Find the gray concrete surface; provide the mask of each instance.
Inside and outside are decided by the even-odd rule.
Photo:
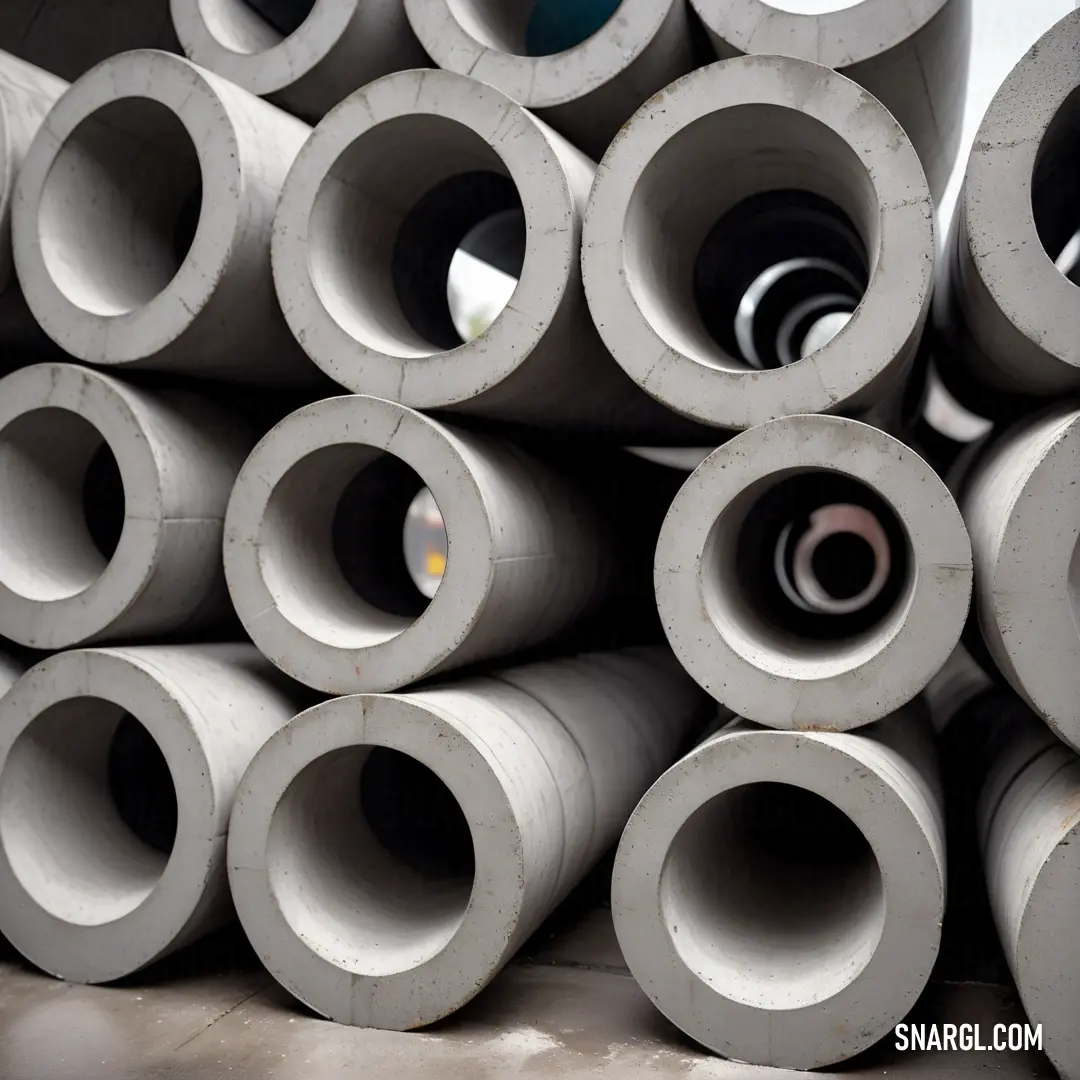
[[[424,1032],[396,1033],[334,1025],[303,1010],[261,970],[235,938],[214,938],[179,958],[167,969],[152,969],[136,980],[111,988],[71,986],[33,973],[17,959],[0,952],[0,1080],[191,1080],[206,1077],[246,1080],[341,1080],[370,1076],[385,1080],[501,1080],[505,1077],[718,1080],[793,1080],[806,1074],[725,1062],[690,1044],[655,1010],[623,966],[608,912],[598,909],[532,952],[529,963],[515,963],[454,1018]],[[885,1076],[899,1080],[960,1080],[993,1076],[995,1080],[1053,1080],[1050,1063],[1040,1054],[899,1052],[884,1047],[867,1052],[842,1069],[815,1076],[853,1079]],[[1023,1022],[1013,992],[987,985],[932,985],[916,1009],[924,1022]]]

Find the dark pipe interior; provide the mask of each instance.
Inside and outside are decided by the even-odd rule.
[[[420,875],[439,880],[471,880],[474,873],[474,854],[470,827],[458,803],[449,789],[434,772],[409,755],[383,747],[375,747],[370,753],[361,771],[360,800],[364,815],[377,840],[390,854]]]
[[[143,843],[166,855],[171,854],[177,830],[177,800],[172,778],[164,756],[157,744],[145,727],[129,714],[125,714],[118,726],[111,742],[108,759],[108,780],[110,795],[122,820]]]
[[[447,282],[453,257],[468,235],[477,257],[518,278],[524,258],[526,227],[520,196],[509,177],[490,171],[476,171],[456,175],[435,186],[420,199],[401,225],[395,245],[392,266],[393,281],[401,310],[418,334],[440,350],[452,350],[464,343],[455,326],[447,295]],[[498,228],[494,226],[487,237],[475,227],[500,215]],[[505,212],[519,212],[507,235]]]
[[[816,548],[812,560],[812,568],[819,582],[828,594],[838,600],[845,600],[858,595],[869,586],[873,578],[875,567],[874,552],[868,542],[861,537],[851,533],[838,533],[824,539]]]
[[[333,552],[346,581],[361,599],[386,613],[414,619],[422,614],[430,602],[417,587],[409,573],[405,555],[403,532],[406,513],[414,497],[425,485],[419,475],[400,459],[390,454],[382,454],[355,477],[344,490],[334,515],[331,536]]]
[[[1080,202],[1077,197],[1080,187],[1080,141],[1076,138],[1080,127],[1080,91],[1074,91],[1066,100],[1049,126],[1039,151],[1032,183],[1032,210],[1037,231],[1044,248],[1051,259],[1057,260],[1065,247],[1080,228]],[[1080,284],[1080,259],[1067,275],[1074,284]]]
[[[297,30],[307,18],[315,6],[316,0],[244,0],[245,4],[259,15],[285,38]]]
[[[536,0],[525,29],[525,54],[529,56],[553,55],[577,46],[602,28],[620,7],[622,0]]]
[[[93,543],[104,558],[111,559],[119,543],[125,519],[125,495],[119,467],[113,454],[107,443],[103,442],[92,457],[84,475],[82,496],[84,517]]]

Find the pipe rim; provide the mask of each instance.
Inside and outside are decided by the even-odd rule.
[[[1080,602],[1072,598],[1080,591],[1080,496],[1069,480],[1080,466],[1080,414],[1073,403],[1021,424],[1012,437],[1003,438],[980,467],[979,476],[966,491],[963,504],[979,566],[977,584],[979,620],[989,649],[1012,685],[1063,741],[1080,751]]]
[[[73,651],[50,657],[27,672],[0,702],[0,930],[22,955],[47,972],[70,982],[107,983],[139,970],[163,954],[184,929],[202,901],[215,873],[222,872],[222,840],[229,810],[219,802],[211,780],[211,765],[191,717],[196,710],[179,688],[155,667],[151,648],[137,653],[125,650],[97,649]],[[4,806],[12,782],[11,763],[20,739],[48,708],[79,698],[97,699],[134,715],[153,737],[167,761],[177,794],[178,821],[174,845],[155,884],[138,903],[121,915],[95,924],[75,923],[52,913],[37,899],[13,867],[10,855],[13,827]],[[42,834],[30,832],[36,855],[26,865],[39,860]],[[73,888],[67,903],[78,904],[80,895]]]
[[[1075,344],[1080,334],[1078,287],[1061,273],[1043,245],[1036,226],[1031,198],[1036,164],[1049,127],[1070,96],[1080,88],[1074,60],[1080,32],[1080,10],[1067,14],[1035,43],[1005,79],[989,105],[978,130],[968,163],[959,208],[959,241],[963,274],[972,274],[998,311],[1038,352],[1051,357],[1066,367],[1047,388],[1060,390],[1063,378],[1073,387],[1080,381],[1080,362]],[[971,286],[960,285],[961,302],[965,302]],[[1034,134],[1017,137],[1018,126]],[[977,318],[970,326],[978,331]]]
[[[299,27],[270,48],[245,53],[233,48],[223,39],[226,33],[220,22],[216,30],[213,23],[220,20],[219,11],[243,0],[171,0],[171,11],[174,28],[184,51],[190,59],[254,94],[263,96],[284,90],[315,69],[333,50],[349,26],[358,16],[363,0],[316,0],[311,11]]]
[[[125,519],[119,542],[110,560],[101,556],[103,569],[82,588],[44,600],[15,589],[12,574],[26,573],[24,566],[9,567],[6,554],[0,550],[0,634],[29,647],[63,649],[103,634],[138,601],[159,560],[168,539],[162,488],[161,465],[155,455],[153,433],[128,389],[108,375],[71,364],[39,364],[17,371],[0,382],[0,452],[9,426],[36,411],[48,409],[80,418],[99,431],[114,457],[121,473],[125,497]]]
[[[283,420],[258,444],[242,468],[226,511],[224,559],[226,581],[241,621],[261,651],[283,671],[306,685],[334,693],[378,692],[399,687],[431,673],[457,650],[482,613],[493,579],[494,523],[466,452],[448,428],[404,406],[372,397],[352,396],[327,399],[302,408]],[[395,455],[415,470],[432,493],[441,510],[448,539],[447,565],[437,593],[423,613],[411,622],[404,617],[381,638],[361,627],[367,638],[362,642],[339,645],[317,638],[282,611],[266,576],[267,539],[264,522],[274,494],[292,469],[316,452],[333,446],[361,446]]]
[[[136,50],[111,57],[90,70],[58,100],[28,151],[16,184],[12,216],[13,252],[19,279],[31,311],[48,335],[70,355],[93,364],[133,363],[156,354],[180,338],[211,300],[245,224],[240,149],[227,103],[227,84],[183,58],[157,50]],[[150,101],[173,112],[196,151],[204,192],[198,224],[191,246],[168,284],[151,299],[121,314],[99,314],[75,303],[54,279],[41,244],[40,221],[47,183],[62,150],[81,125],[99,111],[122,100]]]
[[[546,109],[580,99],[607,84],[631,66],[646,50],[675,7],[676,0],[624,0],[602,28],[575,46],[555,55],[532,57],[512,54],[483,41],[479,17],[471,10],[464,20],[455,8],[466,8],[464,0],[405,0],[406,15],[421,45],[440,67],[490,84],[528,109]]]
[[[543,129],[526,111],[495,88],[446,71],[415,70],[396,73],[374,81],[342,102],[324,118],[300,152],[285,182],[274,228],[272,254],[275,283],[286,320],[310,357],[326,374],[355,393],[372,394],[421,409],[464,403],[515,373],[545,337],[562,306],[577,262],[578,212],[565,170]],[[366,342],[341,325],[320,294],[309,248],[313,214],[329,173],[359,140],[387,122],[414,116],[434,117],[459,126],[486,142],[520,193],[527,226],[526,252],[519,280],[511,300],[484,334],[447,352],[427,343],[422,347],[394,339],[390,331],[369,332]]]
[[[892,751],[862,736],[746,730],[716,734],[667,771],[642,799],[628,823],[617,852],[612,885],[612,908],[618,938],[629,968],[659,1010],[691,1037],[719,1054],[753,1064],[808,1069],[834,1064],[873,1044],[909,1011],[927,982],[937,956],[944,905],[944,852],[931,807]],[[775,781],[812,792],[844,812],[868,841],[882,879],[885,910],[880,936],[868,961],[842,989],[822,1001],[793,1008],[759,1009],[722,995],[686,964],[676,947],[658,902],[670,844],[698,808],[741,785]],[[913,926],[930,931],[914,944],[907,935]]]
[[[413,697],[357,696],[334,699],[303,712],[269,740],[257,754],[240,785],[234,807],[228,841],[229,878],[238,915],[260,958],[278,981],[309,1007],[336,1022],[397,1030],[420,1028],[452,1013],[472,997],[489,980],[513,946],[514,933],[524,899],[522,843],[516,820],[502,789],[502,771],[491,748],[471,725],[430,699]],[[412,756],[437,774],[451,790],[470,825],[474,839],[475,881],[461,922],[444,946],[421,964],[373,977],[334,963],[300,937],[283,912],[270,879],[274,868],[267,852],[273,819],[290,784],[307,766],[333,752],[361,745],[385,747]]]
[[[923,460],[907,446],[867,423],[815,414],[772,421],[738,435],[706,459],[679,491],[663,523],[656,551],[654,578],[657,604],[670,646],[695,680],[715,698],[745,718],[777,728],[812,728],[828,716],[829,730],[846,730],[878,720],[910,701],[932,678],[955,648],[967,616],[972,584],[971,546],[961,514],[944,484]],[[720,610],[726,594],[717,577],[702,570],[711,556],[718,522],[739,497],[754,485],[807,469],[836,472],[860,482],[886,501],[908,534],[911,579],[888,620],[831,657],[813,649],[800,658],[744,626],[734,614]]]
[[[708,30],[742,53],[788,55],[814,62],[833,69],[840,69],[873,59],[904,43],[930,21],[951,0],[914,0],[899,6],[892,0],[862,0],[842,10],[812,14],[790,12],[775,7],[766,0],[689,0]]]
[[[879,102],[851,80],[815,64],[782,56],[749,56],[710,65],[681,78],[644,104],[622,129],[599,165],[585,215],[581,259],[585,290],[598,331],[617,362],[649,394],[684,416],[715,426],[740,429],[795,412],[831,411],[866,397],[868,385],[879,383],[911,357],[929,311],[934,273],[934,227],[932,199],[918,155],[898,124]],[[816,353],[783,368],[763,371],[725,366],[730,359],[717,344],[698,356],[684,350],[687,332],[671,330],[684,318],[629,264],[628,223],[643,184],[649,182],[649,166],[682,140],[702,137],[692,129],[697,123],[748,107],[765,107],[850,151],[850,164],[859,163],[858,192],[833,176],[829,182],[849,199],[863,198],[867,233],[861,237],[870,258],[871,274],[864,295],[847,325]],[[764,189],[755,185],[733,202]],[[811,187],[811,178],[800,163],[799,170]]]

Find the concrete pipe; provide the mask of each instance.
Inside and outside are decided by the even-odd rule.
[[[16,659],[5,652],[0,651],[0,699],[2,699],[23,673],[24,668]]]
[[[978,816],[990,902],[1006,956],[1030,1022],[1042,1025],[1043,1049],[1064,1080],[1080,1078],[1080,1036],[1074,1023],[1080,1001],[1075,974],[1080,967],[1080,941],[1076,936],[1073,900],[1080,888],[1080,759],[1029,713],[1028,721],[1010,728],[1012,736],[991,771],[979,801]]]
[[[274,210],[287,170],[310,130],[304,123],[179,57],[154,51],[134,51],[110,58],[77,81],[58,101],[27,152],[16,186],[11,218],[15,265],[29,307],[47,334],[70,355],[91,363],[148,368],[261,383],[308,382],[320,378],[284,325],[273,289],[270,241]]]
[[[107,375],[69,364],[41,364],[21,369],[0,381],[0,634],[28,647],[53,650],[93,641],[131,639],[210,627],[230,613],[221,564],[223,519],[231,488],[254,438],[231,415],[192,393],[139,390]]]
[[[502,0],[405,0],[406,12],[422,45],[441,68],[471,76],[494,86],[539,116],[597,160],[626,121],[645,100],[696,66],[686,0],[539,0],[534,4],[517,4]]]
[[[227,829],[236,787],[257,749],[294,714],[298,703],[279,675],[250,644],[79,650],[51,656],[27,672],[0,703],[0,931],[31,963],[69,982],[104,983],[128,975],[228,922],[232,917],[225,858]]]
[[[180,52],[170,16],[168,0],[4,0],[0,7],[0,48],[68,81],[76,80],[98,63],[127,50],[148,48]]]
[[[358,88],[390,72],[430,64],[409,26],[401,0],[252,0],[171,0],[173,22],[185,52],[193,61],[289,111],[314,122]]]
[[[842,76],[805,61],[779,57],[746,57],[698,69],[644,105],[623,129],[598,168],[584,223],[582,257],[585,291],[600,334],[617,361],[650,395],[687,417],[719,427],[739,429],[794,412],[864,412],[898,393],[914,362],[930,306],[934,261],[933,205],[919,159],[896,121],[868,92]]]
[[[961,514],[944,484],[919,456],[898,440],[861,422],[826,416],[792,416],[743,432],[711,455],[689,478],[670,507],[657,544],[654,579],[658,606],[670,644],[691,675],[714,697],[740,715],[775,728],[846,730],[878,720],[912,699],[942,667],[957,644],[968,612],[972,583],[972,552]]]
[[[279,982],[318,1013],[338,1022],[395,1030],[417,1029],[453,1013],[481,991],[617,838],[637,799],[673,758],[701,700],[695,688],[665,649],[599,654],[529,666],[398,696],[358,696],[332,700],[299,715],[257,755],[239,789],[227,846],[230,880],[239,917],[261,960]]]
[[[501,92],[467,77],[439,71],[405,71],[381,79],[346,100],[318,125],[286,180],[275,228],[272,265],[284,315],[311,358],[335,381],[357,393],[372,394],[418,408],[448,408],[526,422],[579,421],[610,427],[662,412],[615,365],[592,325],[580,280],[580,224],[596,166]]]
[[[1064,741],[1080,750],[1080,636],[1077,629],[1076,591],[1080,585],[1080,493],[1073,484],[1080,465],[1080,414],[1074,406],[1057,406],[1009,431],[989,447],[965,485],[960,501],[969,529],[976,562],[975,594],[979,625],[991,657],[1012,686]]]
[[[908,1013],[927,982],[938,953],[945,902],[944,822],[929,724],[920,708],[910,706],[860,734],[771,732],[737,721],[709,737],[650,787],[631,817],[618,848],[612,884],[612,911],[619,942],[631,972],[660,1011],[695,1040],[726,1057],[754,1064],[806,1070],[838,1063],[872,1045]]]
[[[32,141],[48,112],[68,86],[64,81],[9,54],[0,51],[0,342],[3,346],[3,354],[0,358],[0,376],[51,345],[29,312],[16,279],[11,244],[11,205],[16,177]]]
[[[949,288],[935,314],[951,335],[970,378],[994,391],[1048,396],[1080,388],[1080,312],[1076,284],[1080,279],[1080,222],[1070,194],[1080,174],[1077,133],[1080,122],[1080,76],[1074,58],[1080,43],[1080,10],[1066,16],[1040,39],[1009,74],[986,112],[973,147],[951,237]]]
[[[718,56],[723,59],[749,54],[778,54],[815,62],[841,72],[877,97],[900,122],[923,162],[935,200],[941,200],[957,160],[964,117],[972,27],[972,0],[918,0],[900,5],[891,0],[689,0],[705,26]]]
[[[602,541],[588,506],[542,465],[501,440],[457,430],[398,404],[371,397],[341,397],[310,404],[287,417],[260,442],[242,468],[229,504],[225,526],[225,572],[235,607],[249,634],[266,656],[301,683],[332,693],[379,692],[396,689],[437,672],[541,642],[575,621],[606,591],[607,577]],[[432,535],[419,537],[420,559],[410,560],[412,519],[433,519]]]

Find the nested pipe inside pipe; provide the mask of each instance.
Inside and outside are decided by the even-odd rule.
[[[209,400],[188,392],[146,390],[74,364],[37,364],[0,379],[0,634],[28,647],[57,650],[88,642],[208,629],[230,615],[220,557],[224,514],[232,485],[256,437],[238,419]]]
[[[246,932],[267,968],[291,992],[321,1014],[339,1022],[398,1030],[418,1028],[453,1013],[482,989],[615,840],[637,798],[673,757],[701,702],[701,695],[665,649],[591,655],[515,669],[404,694],[337,698],[301,714],[262,749],[243,780],[230,827],[228,859],[233,897]]]
[[[806,1069],[837,1063],[872,1045],[906,1014],[927,982],[937,954],[945,896],[943,824],[929,724],[919,707],[910,706],[858,734],[770,732],[738,721],[713,734],[652,785],[632,815],[618,848],[612,887],[612,909],[619,941],[632,973],[656,1006],[687,1034],[721,1055],[754,1064]]]
[[[319,378],[288,331],[275,300],[270,262],[270,237],[276,201],[289,166],[310,131],[307,125],[180,57],[147,49],[113,56],[80,78],[57,102],[23,160],[12,210],[13,258],[28,305],[45,332],[71,356],[96,364],[139,367],[268,384],[319,382]]]
[[[599,160],[620,128],[644,100],[696,66],[688,7],[680,0],[539,0],[525,4],[509,0],[404,0],[408,17],[422,45],[440,67],[490,84],[535,113],[588,154]]]
[[[409,25],[402,0],[171,0],[172,17],[184,51],[195,62],[287,110],[314,122],[360,86],[393,71],[430,64]]]
[[[629,427],[674,420],[635,387],[605,350],[592,323],[581,286],[578,263],[581,216],[596,167],[590,160],[501,92],[467,77],[441,71],[404,71],[373,82],[343,102],[319,124],[288,175],[276,220],[272,259],[276,284],[285,318],[311,358],[335,381],[357,393],[372,394],[418,408],[445,408],[531,423],[586,423],[591,427]]]
[[[876,721],[912,699],[938,671],[956,645],[967,613],[971,589],[971,550],[962,518],[947,489],[923,460],[901,442],[866,424],[833,416],[793,416],[743,432],[709,456],[688,479],[671,506],[657,544],[654,579],[658,606],[671,647],[698,682],[723,704],[757,722],[780,728],[816,728],[826,716],[830,726],[842,731]]]
[[[225,863],[225,839],[235,788],[256,749],[295,713],[299,698],[249,644],[69,651],[49,658],[29,670],[0,702],[0,932],[34,964],[68,982],[106,983],[138,970],[229,921],[232,916]]]
[[[994,662],[1018,694],[1074,749],[1080,749],[1080,633],[1077,621],[1077,591],[1080,581],[1080,495],[1074,483],[1080,463],[1076,444],[1080,415],[1074,405],[1057,405],[1007,430],[986,448],[971,475],[964,482],[961,502],[977,563],[975,594],[979,627]]]
[[[705,26],[717,55],[722,59],[748,54],[782,54],[824,65],[859,83],[884,104],[900,123],[920,155],[935,199],[939,201],[953,172],[962,132],[971,39],[972,0],[920,0],[900,6],[888,0],[689,0]]]
[[[274,663],[305,684],[334,693],[391,691],[436,672],[540,642],[574,623],[606,593],[609,573],[598,525],[584,500],[542,464],[500,440],[456,429],[395,403],[367,396],[332,398],[302,408],[285,419],[261,441],[243,467],[230,500],[225,527],[225,570],[234,605],[252,638]]]
[[[698,69],[638,109],[600,163],[586,212],[581,259],[588,302],[603,340],[626,372],[651,395],[685,416],[717,427],[740,429],[792,412],[865,412],[898,392],[912,366],[929,310],[934,256],[933,205],[919,159],[893,117],[870,94],[843,76],[805,61],[774,56],[740,58]]]
[[[1044,1050],[1062,1078],[1080,1077],[1080,1042],[1074,1021],[1078,1002],[1075,978],[1080,952],[1070,903],[1080,885],[1080,759],[1031,714],[1020,720],[1014,713],[1005,744],[993,765],[978,802],[978,823],[990,901],[1007,959],[1031,1024],[1042,1024]]]
[[[1068,14],[1037,41],[1006,78],[986,112],[974,143],[950,240],[948,285],[934,314],[958,355],[964,376],[1007,401],[1021,393],[1046,398],[1080,388],[1080,368],[1075,345],[1080,329],[1076,292],[1080,219],[1071,191],[1080,177],[1080,154],[1077,149],[1080,120],[1080,82],[1073,59],[1080,37],[1080,11]]]

